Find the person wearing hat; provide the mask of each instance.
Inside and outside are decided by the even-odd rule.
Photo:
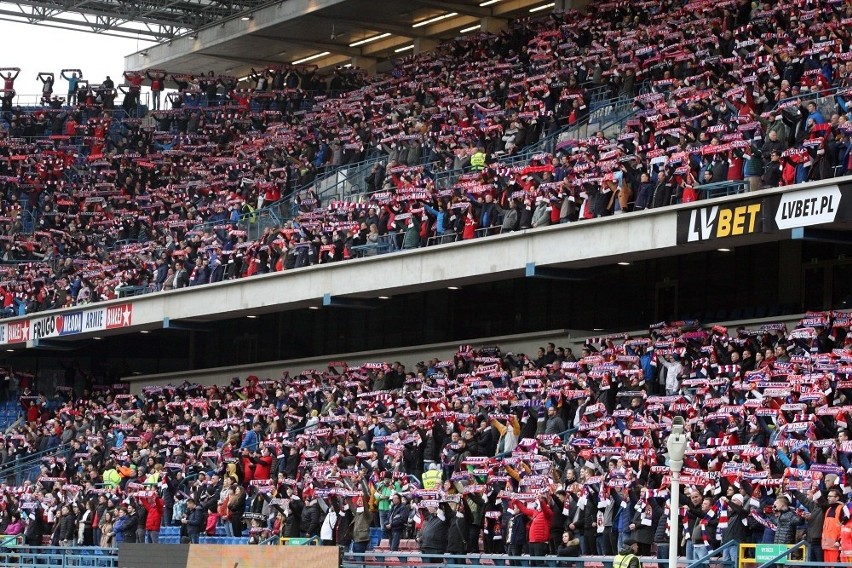
[[[722,531],[722,537],[721,544],[724,545],[733,541],[737,544],[726,549],[723,554],[722,558],[726,566],[733,567],[737,566],[739,550],[739,543],[744,542],[748,534],[748,529],[747,520],[750,515],[749,507],[746,505],[744,496],[740,493],[734,492],[735,486],[729,486],[728,491],[728,495],[722,499],[727,502],[727,511],[728,519],[727,524]]]
[[[641,559],[637,556],[638,550],[638,542],[630,536],[624,542],[624,546],[614,558],[613,561],[613,568],[642,568]]]

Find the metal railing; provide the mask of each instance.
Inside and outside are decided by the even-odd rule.
[[[539,152],[553,152],[558,142],[569,136],[577,136],[588,131],[590,125],[600,125],[600,121],[617,115],[616,120],[610,120],[597,129],[609,129],[620,121],[618,115],[628,113],[633,114],[633,98],[620,97],[595,99],[589,103],[590,113],[579,123],[561,128],[555,132],[544,136],[537,141],[522,148],[519,153],[505,158],[499,161],[523,159]],[[366,187],[366,180],[374,165],[388,159],[388,155],[380,151],[378,155],[360,162],[335,167],[297,190],[302,191],[313,189],[321,198],[332,197],[341,199],[365,193],[356,189]],[[438,162],[428,162],[423,159],[418,165],[428,169],[434,169]],[[342,178],[333,183],[328,183],[334,175]],[[281,201],[289,201],[288,197]],[[375,148],[371,151],[379,151]]]
[[[14,546],[0,549],[0,564],[3,568],[38,566],[42,568],[115,568],[118,563],[118,550],[113,548],[108,549],[97,547],[64,547],[42,546],[35,547],[25,546]]]
[[[792,553],[804,547],[808,544],[806,540],[802,540],[792,546],[768,561],[765,562],[757,568],[772,568],[775,564],[789,556]]]
[[[341,568],[372,568],[386,566],[394,566],[427,565],[433,568],[460,565],[470,568],[492,568],[496,566],[533,566],[583,568],[587,566],[600,568],[603,564],[604,568],[613,566],[614,556],[598,556],[562,557],[553,555],[543,556],[511,556],[503,554],[456,554],[424,555],[414,550],[400,550],[392,552],[370,552],[360,553],[344,552]],[[660,568],[668,567],[668,560],[648,556],[640,558],[642,567],[656,566]],[[683,558],[679,558],[677,566],[685,566],[688,562]]]
[[[14,461],[0,467],[0,480],[6,480],[14,477],[15,485],[20,485],[26,480],[35,481],[40,473],[40,469],[44,459],[68,452],[71,448],[71,444],[67,443],[55,447],[33,453],[23,454],[16,454]]]
[[[700,198],[709,199],[726,196],[734,195],[740,193],[747,192],[749,188],[749,182],[744,180],[738,180],[736,181],[729,181],[706,184],[695,186],[695,190],[701,194]]]
[[[516,163],[529,161],[533,156],[544,152],[551,153],[557,150],[561,144],[587,135],[592,117],[590,114],[582,123],[564,127],[526,147],[518,154],[504,157],[499,160],[500,164],[510,166]],[[636,114],[632,99],[616,98],[606,108],[610,109],[606,115],[608,120],[591,124],[605,133],[615,130],[621,130],[626,121]],[[280,211],[286,207],[285,199],[241,217],[246,221],[246,228],[249,238],[253,235],[260,235],[268,224],[263,225],[259,218],[267,211],[275,210]],[[337,198],[345,198],[351,201],[364,201],[371,193],[365,192],[351,194],[346,193],[347,181],[343,181],[325,189],[322,197],[328,197],[332,195]],[[446,188],[452,186],[459,176],[469,171],[469,167],[436,172],[433,176],[436,188]],[[363,166],[374,164],[387,156],[383,156],[371,161],[361,162]],[[290,218],[277,219],[277,226]],[[257,217],[256,221],[249,220],[253,216]]]
[[[738,547],[738,543],[735,541],[731,541],[712,551],[688,565],[687,568],[698,568],[702,566],[707,566],[709,565],[708,561],[712,558],[719,556],[727,550],[731,548]]]

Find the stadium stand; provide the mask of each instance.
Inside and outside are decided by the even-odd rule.
[[[512,22],[507,31],[454,40],[429,53],[400,59],[391,74],[372,78],[342,69],[324,90],[309,66],[254,71],[248,90],[231,78],[167,74],[180,88],[150,112],[137,104],[140,82],[165,80],[165,70],[125,73],[126,88],[83,86],[73,107],[46,96],[44,109],[4,108],[0,158],[3,315],[7,317],[332,262],[667,206],[720,195],[845,176],[852,165],[850,3],[790,0],[773,3],[701,2],[609,2],[595,5],[587,15],[574,12]],[[32,387],[31,377],[10,367],[4,379],[0,465],[0,556],[13,547],[85,547],[102,552],[124,543],[270,544],[316,542],[341,546],[360,565],[411,564],[447,554],[528,554],[542,565],[635,550],[642,557],[668,558],[671,477],[665,443],[676,417],[685,419],[689,444],[681,482],[678,555],[692,562],[723,545],[726,566],[737,566],[734,544],[791,544],[806,540],[809,561],[852,562],[852,448],[848,424],[852,391],[852,313],[814,310],[789,328],[782,322],[733,329],[692,320],[655,323],[644,333],[587,337],[578,353],[549,343],[535,355],[461,344],[453,358],[424,360],[412,369],[382,360],[353,367],[340,360],[290,376],[243,375],[226,385],[151,385],[132,395],[125,384],[76,391],[65,385],[49,397]],[[742,306],[738,317],[770,311]],[[119,110],[112,102],[122,89],[127,97]]]
[[[107,386],[77,397],[62,388],[51,401],[21,385],[26,420],[3,438],[0,474],[4,479],[0,531],[31,544],[113,546],[121,542],[193,542],[231,544],[314,538],[358,552],[386,550],[428,555],[477,553],[572,557],[616,554],[631,537],[642,554],[667,558],[667,514],[670,481],[664,443],[675,416],[687,420],[689,441],[683,482],[683,550],[690,561],[727,542],[792,544],[802,532],[814,556],[824,553],[827,560],[848,544],[840,529],[852,525],[846,500],[852,488],[846,477],[852,467],[848,428],[852,315],[845,312],[810,312],[790,331],[783,322],[734,330],[687,321],[657,323],[644,334],[618,334],[586,339],[581,354],[550,344],[533,356],[462,345],[452,359],[424,361],[411,370],[384,361],[352,367],[341,361],[291,377],[234,379],[228,386],[208,387],[192,384],[145,388],[138,397]],[[836,529],[831,540],[819,536],[828,525]],[[23,459],[30,466],[23,479],[18,466]]]
[[[113,102],[91,86],[76,108],[12,109],[4,113],[7,126],[0,164],[4,190],[4,313],[14,315],[387,252],[657,207],[734,192],[846,175],[850,159],[849,87],[849,5],[824,1],[805,11],[794,1],[767,7],[731,2],[603,3],[586,15],[575,13],[517,21],[505,32],[460,39],[441,46],[437,52],[402,59],[390,75],[367,79],[356,70],[342,73],[331,85],[347,92],[332,97],[299,88],[318,85],[308,69],[286,68],[254,72],[252,90],[238,89],[234,78],[172,75],[181,92],[168,96],[174,108],[134,119],[135,92],[123,111],[108,111]],[[356,164],[363,173],[356,195],[336,191],[332,200],[318,194],[318,173]],[[129,85],[145,80],[141,73],[129,73]]]

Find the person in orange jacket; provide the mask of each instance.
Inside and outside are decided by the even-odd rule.
[[[848,519],[842,526],[840,532],[840,559],[841,563],[852,563],[852,515],[849,515],[850,511],[850,504],[846,504],[846,511]]]
[[[825,508],[821,544],[824,562],[838,562],[840,557],[840,545],[843,522],[847,517],[845,508],[841,500],[842,496],[842,491],[837,487],[832,487],[827,493],[828,504]]]

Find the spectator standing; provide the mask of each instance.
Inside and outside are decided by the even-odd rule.
[[[536,557],[545,556],[548,552],[548,545],[550,534],[553,513],[545,498],[541,498],[531,502],[529,506],[525,506],[522,502],[517,502],[517,508],[530,520],[528,534],[530,555]]]

